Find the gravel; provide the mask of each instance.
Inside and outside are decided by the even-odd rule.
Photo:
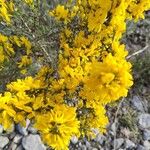
[[[124,139],[122,138],[117,138],[119,139],[115,139],[114,144],[115,142],[115,148],[118,149],[123,145],[124,141]]]
[[[144,130],[143,133],[143,139],[146,140],[150,140],[150,130]]]
[[[135,148],[135,143],[128,139],[125,140],[125,145],[126,149],[131,149]]]
[[[16,135],[13,140],[14,143],[19,144],[20,144],[23,136],[19,134],[16,134]]]
[[[139,118],[138,122],[140,127],[144,129],[146,129],[150,128],[150,114],[141,114],[139,117]]]
[[[4,136],[0,136],[0,148],[4,148],[9,142],[9,139],[8,138]]]
[[[78,140],[79,139],[75,136],[74,135],[71,139],[72,144],[77,144]]]
[[[142,103],[142,99],[138,96],[133,96],[132,100],[131,101],[132,106],[139,111],[144,112],[144,108]]]
[[[22,143],[24,149],[27,150],[46,150],[46,148],[42,142],[40,136],[39,135],[35,135],[31,134],[23,138]]]

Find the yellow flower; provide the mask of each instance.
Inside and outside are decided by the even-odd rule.
[[[131,74],[130,73],[131,64],[127,62],[123,59],[118,59],[110,54],[108,55],[107,55],[103,62],[93,62],[91,69],[90,74],[85,80],[85,84],[81,93],[82,96],[87,98],[87,102],[89,101],[90,103],[94,99],[101,102],[101,103],[106,104],[111,101],[119,99],[121,97],[127,96],[127,92],[130,87],[131,87],[133,83]]]
[[[21,60],[22,61],[18,63],[18,67],[20,68],[25,67],[31,64],[32,62],[32,58],[26,55],[27,56],[22,56]]]
[[[79,122],[76,118],[76,114],[75,109],[64,105],[56,105],[53,110],[52,110],[46,114],[44,114],[36,116],[36,120],[35,127],[39,130],[44,141],[46,143],[50,146],[56,150],[60,150],[60,149],[64,150],[68,149],[68,147],[70,140],[73,135],[77,135],[79,132]]]
[[[11,16],[13,16],[11,14],[14,9],[14,6],[12,2],[8,2],[4,0],[0,0],[0,20],[2,17],[2,21],[3,20],[8,24],[10,24],[11,20]]]
[[[69,10],[68,9],[64,9],[66,8],[62,5],[58,5],[55,10],[49,12],[49,15],[54,16],[55,16],[56,19],[60,21],[63,20],[64,20],[65,24],[67,22],[68,18],[68,14]]]
[[[30,5],[34,4],[33,3],[33,0],[25,0],[26,3]]]
[[[28,40],[29,39],[23,36],[20,38],[20,39],[22,43],[26,48],[26,53],[28,56],[31,52],[31,46],[32,48],[31,42]]]

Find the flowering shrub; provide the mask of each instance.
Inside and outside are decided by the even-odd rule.
[[[129,89],[133,83],[133,79],[131,73],[131,64],[126,60],[127,52],[124,45],[120,42],[122,35],[126,29],[126,20],[137,20],[144,17],[143,13],[150,8],[150,0],[84,0],[68,1],[63,5],[59,5],[55,8],[46,12],[47,18],[51,18],[59,28],[58,41],[56,49],[57,53],[57,61],[55,65],[50,61],[45,61],[51,58],[49,52],[36,40],[43,37],[40,33],[42,26],[46,34],[48,28],[44,28],[42,22],[37,19],[44,12],[37,6],[41,6],[32,0],[16,1],[10,1],[0,0],[0,14],[1,24],[14,31],[10,34],[0,33],[0,64],[5,67],[5,62],[13,61],[20,73],[20,78],[8,83],[4,91],[0,96],[0,122],[6,130],[10,129],[14,123],[19,123],[25,126],[26,119],[30,119],[38,130],[44,142],[55,150],[63,150],[68,149],[69,142],[72,136],[82,137],[87,136],[90,138],[94,136],[93,129],[97,129],[102,133],[106,132],[106,127],[108,123],[105,106],[113,101],[115,101],[122,97],[126,97]],[[18,22],[17,18],[21,12],[20,5],[27,11],[33,12],[34,25],[28,20],[20,19],[24,24],[31,36],[21,35],[18,29],[14,30],[15,26]],[[30,68],[33,63],[39,63],[39,66],[34,74],[30,74]],[[43,55],[40,57],[36,55],[38,53]],[[41,46],[38,52],[36,49]],[[39,16],[35,16],[37,13]]]

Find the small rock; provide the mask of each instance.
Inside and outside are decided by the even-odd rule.
[[[90,150],[91,146],[90,142],[86,141],[85,144],[88,150],[89,148]]]
[[[141,114],[139,117],[139,118],[138,122],[140,127],[146,129],[150,128],[150,114]]]
[[[140,145],[138,145],[137,148],[137,150],[146,150],[144,146]]]
[[[30,120],[28,118],[26,122],[26,127],[21,126],[21,124],[17,124],[16,126],[16,130],[21,134],[25,136],[29,134],[28,133],[27,129],[30,123]]]
[[[97,148],[93,148],[90,150],[99,150]]]
[[[19,144],[21,141],[23,136],[19,134],[16,134],[16,135],[13,140],[14,143]]]
[[[148,141],[144,141],[144,143],[143,144],[146,150],[150,150],[150,142]]]
[[[146,140],[150,140],[150,130],[144,130],[143,135],[143,139]]]
[[[73,144],[77,144],[78,140],[79,139],[75,136],[74,135],[71,139],[71,141]]]
[[[95,141],[102,145],[103,145],[103,144],[106,139],[106,137],[105,136],[101,134],[97,134],[95,139],[93,140]]]
[[[0,125],[0,134],[4,133],[3,132],[3,127],[4,126]]]
[[[11,140],[15,137],[16,133],[17,132],[12,132],[9,137],[10,141]]]
[[[7,137],[1,136],[0,137],[0,148],[4,148],[9,142],[9,139]]]
[[[83,144],[80,148],[82,149],[80,150],[87,150],[86,146],[84,145]]]
[[[111,129],[114,133],[116,130],[116,123],[115,122],[111,124]]]
[[[30,126],[29,125],[28,130],[31,134],[37,134],[37,129],[33,128],[35,127]]]
[[[11,142],[11,143],[7,149],[10,150],[16,150],[17,146],[18,145],[13,142]]]
[[[21,145],[20,145],[15,149],[18,150],[24,150],[23,146]]]
[[[128,150],[129,147],[130,149],[135,147],[135,143],[128,139],[126,139],[125,146]]]
[[[15,144],[12,144],[11,150],[16,150],[17,146],[17,144],[13,143]]]
[[[41,139],[39,135],[35,135],[31,134],[27,136],[22,139],[22,144],[24,149],[27,150],[46,150],[46,148],[42,143]]]
[[[122,138],[117,138],[119,139],[115,139],[114,144],[115,142],[115,149],[119,149],[123,144],[124,143],[124,139]]]
[[[141,101],[140,97],[136,96],[133,96],[133,100],[132,98],[131,103],[135,109],[139,111],[144,112],[144,108],[142,103],[142,99]]]

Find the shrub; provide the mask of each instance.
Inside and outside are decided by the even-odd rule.
[[[54,8],[49,11],[50,7],[46,1],[35,1],[31,0],[17,1],[10,1],[0,0],[0,11],[1,27],[3,27],[3,31],[11,31],[8,33],[0,33],[0,64],[5,67],[6,62],[13,63],[19,72],[20,79],[17,78],[9,81],[0,96],[0,122],[6,130],[10,129],[14,123],[20,123],[24,126],[27,118],[33,121],[34,127],[38,129],[44,142],[56,150],[64,149],[68,149],[70,139],[74,134],[78,137],[82,137],[86,136],[90,138],[94,136],[93,129],[97,129],[102,133],[106,132],[106,127],[108,123],[105,106],[113,101],[115,101],[122,97],[126,97],[129,89],[133,83],[133,79],[131,73],[131,64],[126,60],[127,52],[124,45],[120,43],[121,36],[126,30],[126,21],[133,19],[136,21],[141,18],[144,18],[144,11],[149,9],[150,5],[149,0],[83,0],[69,1],[63,4],[59,4]],[[37,69],[33,69],[35,64]]]

